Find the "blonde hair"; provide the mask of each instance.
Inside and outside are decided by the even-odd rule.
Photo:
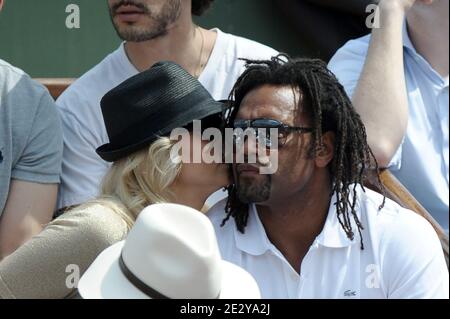
[[[147,148],[143,149],[113,163],[113,164],[104,178],[102,183],[101,196],[95,202],[108,207],[112,209],[120,215],[127,223],[131,227],[139,214],[147,205],[158,203],[168,202],[174,197],[169,188],[181,171],[181,163],[175,163],[171,159],[171,149],[176,142],[171,140],[167,137],[160,137]]]

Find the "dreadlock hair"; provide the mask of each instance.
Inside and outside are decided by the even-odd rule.
[[[192,0],[192,9],[191,11],[193,15],[197,16],[201,16],[210,6],[214,0]]]
[[[290,86],[294,89],[300,89],[304,96],[303,107],[310,116],[314,130],[311,145],[313,152],[321,146],[323,132],[332,131],[335,135],[334,156],[328,167],[332,178],[332,190],[329,197],[336,193],[336,207],[337,217],[341,226],[350,240],[354,240],[354,234],[350,220],[351,216],[355,220],[361,240],[361,249],[364,249],[361,232],[363,227],[355,211],[357,184],[361,185],[363,190],[368,168],[374,168],[378,178],[378,186],[385,195],[384,189],[379,176],[379,170],[377,162],[367,142],[365,127],[341,84],[323,61],[316,59],[291,59],[287,54],[280,54],[269,60],[260,61],[243,59],[246,63],[246,70],[238,79],[231,92],[229,98],[230,107],[227,112],[225,120],[225,125],[231,128],[243,98],[251,91],[263,85],[271,85]],[[222,227],[233,216],[238,230],[243,233],[247,224],[249,205],[240,201],[237,194],[236,185],[230,185],[227,189],[229,197],[226,206],[226,216],[222,222]],[[385,196],[379,208],[384,207]]]

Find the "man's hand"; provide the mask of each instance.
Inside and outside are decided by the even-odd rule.
[[[432,4],[434,0],[381,0],[379,4],[381,10],[387,12],[393,11],[395,10],[399,10],[403,13],[405,13],[416,3],[421,3],[427,5],[428,5]]]

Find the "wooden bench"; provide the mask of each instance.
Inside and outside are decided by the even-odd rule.
[[[55,100],[63,93],[63,91],[75,81],[75,79],[71,78],[36,78],[35,80],[46,86],[52,96]]]
[[[441,242],[447,264],[449,266],[449,239],[442,228],[434,219],[431,215],[410,193],[388,170],[382,170],[380,176],[381,181],[385,188],[386,196],[400,205],[413,211],[428,220],[435,230]],[[75,79],[67,78],[40,78],[36,80],[46,86],[53,97],[56,100],[67,87],[74,82]],[[373,173],[369,175],[369,180],[366,186],[376,191],[381,192],[378,186],[376,175]]]

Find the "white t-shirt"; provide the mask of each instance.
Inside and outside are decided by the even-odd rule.
[[[100,63],[81,77],[63,93],[57,101],[60,110],[63,123],[64,139],[64,146],[62,176],[62,181],[59,193],[58,208],[69,206],[82,203],[97,196],[100,188],[101,181],[110,165],[99,157],[95,151],[97,147],[109,142],[100,106],[100,100],[107,92],[122,82],[138,73],[137,69],[132,65],[127,56],[122,43],[117,50],[109,55]],[[261,59],[268,59],[278,53],[278,52],[266,46],[250,40],[222,32],[218,29],[213,29],[217,34],[217,39],[208,63],[200,76],[199,80],[216,100],[227,98],[235,82],[244,69],[244,62],[238,58]]]
[[[60,121],[55,103],[45,87],[34,81],[21,70],[0,59],[0,219],[6,204],[12,179],[43,184],[55,184],[60,182],[62,151],[63,141]]]
[[[332,198],[327,218],[323,230],[316,238],[302,261],[300,275],[289,263],[280,251],[271,243],[259,218],[255,205],[251,207],[244,235],[237,230],[234,219],[230,218],[224,227],[219,227],[226,214],[224,210],[226,199],[218,203],[207,213],[214,226],[222,258],[247,270],[256,280],[260,289],[262,298],[309,299],[335,298],[339,299],[356,298],[391,298],[395,299],[402,298],[449,298],[449,274],[439,240],[433,228],[425,219],[387,199],[384,207],[380,212],[378,208],[382,202],[382,195],[367,189],[365,193],[357,186],[356,212],[364,228],[362,235],[365,250],[360,249],[360,238],[354,220],[350,217],[355,237],[353,241],[348,239],[338,220],[334,203],[336,199]]]

